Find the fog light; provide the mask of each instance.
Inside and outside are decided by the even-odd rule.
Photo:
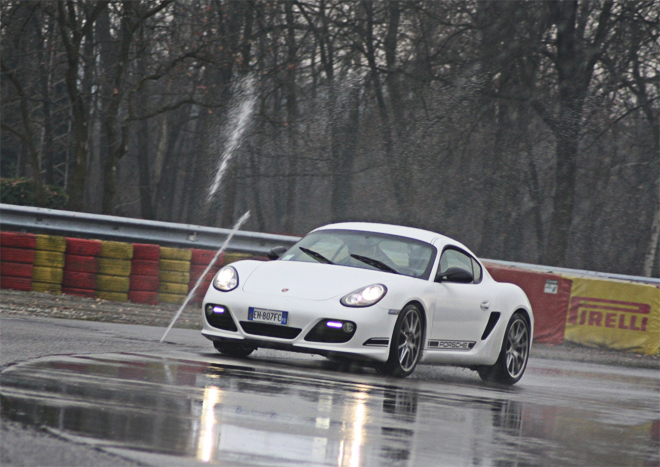
[[[349,333],[353,332],[353,331],[355,328],[354,324],[350,322],[346,322],[343,324],[343,328],[344,332]]]

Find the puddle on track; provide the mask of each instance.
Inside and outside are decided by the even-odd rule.
[[[0,375],[1,417],[39,427],[121,453],[148,453],[213,464],[370,466],[382,465],[658,465],[658,421],[651,418],[632,425],[605,423],[598,411],[527,402],[515,392],[448,385],[439,392],[391,380],[378,380],[345,373],[330,375],[315,371],[296,373],[261,369],[239,364],[131,354],[112,354],[91,356],[45,358],[9,368]]]

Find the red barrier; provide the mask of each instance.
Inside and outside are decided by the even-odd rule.
[[[159,280],[158,276],[143,275],[131,274],[130,279],[130,283],[129,290],[136,291],[157,292],[159,288]]]
[[[89,298],[96,298],[96,291],[94,290],[77,288],[73,287],[68,287],[62,286],[62,293],[70,295],[75,295],[84,297]]]
[[[26,291],[30,291],[32,287],[33,264],[35,259],[35,253],[36,237],[34,234],[13,232],[0,232],[0,288],[5,288]]]
[[[158,277],[159,273],[159,260],[132,260],[131,269],[131,274],[134,275],[154,276]]]
[[[160,258],[160,245],[133,243],[133,260],[141,260],[158,261]]]
[[[128,294],[128,298],[131,302],[147,304],[152,305],[159,305],[158,292],[140,291],[133,291],[129,290]]]
[[[15,277],[32,278],[34,268],[32,264],[24,263],[20,263],[2,262],[0,265],[0,275],[4,277]]]
[[[0,276],[0,288],[20,290],[23,291],[31,291],[32,285],[32,281],[31,277],[27,278],[26,277],[4,276]]]
[[[84,296],[93,296],[96,288],[96,274],[94,273],[78,272],[65,269],[63,275],[62,286],[69,289],[85,290],[90,293],[85,293]]]
[[[62,292],[66,294],[74,295],[91,298],[95,297],[96,284],[99,267],[99,261],[98,257],[101,253],[102,245],[102,241],[67,237],[66,240],[65,261],[62,284]]]
[[[191,257],[190,278],[188,290],[190,293],[195,285],[217,253],[215,250],[191,249]],[[201,303],[210,285],[211,281],[217,272],[224,264],[226,254],[222,253],[203,278],[191,301],[193,303]]]
[[[531,304],[535,320],[534,338],[535,342],[557,344],[563,344],[567,310],[570,298],[572,281],[558,275],[527,270],[489,263],[485,263],[490,274],[496,281],[516,284],[524,290]]]
[[[10,232],[0,232],[0,245],[4,247],[24,248],[33,249],[34,251],[36,244],[36,235],[30,233]]]
[[[34,249],[22,248],[14,248],[2,246],[0,249],[0,261],[12,262],[21,263],[34,263],[35,253]]]
[[[65,253],[69,255],[92,257],[98,257],[101,253],[102,243],[98,240],[91,240],[68,237],[66,240],[67,244]]]
[[[159,274],[160,245],[134,243],[133,246],[133,257],[131,263],[130,285],[129,286],[128,299],[133,302],[155,305],[159,303],[158,291],[160,283]]]
[[[81,256],[65,254],[65,271],[70,271],[88,273],[96,274],[98,272],[99,262],[98,258],[94,256]]]

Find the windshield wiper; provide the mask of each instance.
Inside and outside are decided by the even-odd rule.
[[[334,263],[319,253],[310,249],[302,247],[298,247],[299,249],[309,256],[321,263],[328,264],[334,264]]]
[[[387,272],[398,274],[401,274],[397,271],[386,264],[378,260],[355,254],[351,254],[350,256],[355,259],[365,263],[378,269]]]

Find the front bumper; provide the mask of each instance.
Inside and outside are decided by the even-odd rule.
[[[211,286],[205,296],[202,309],[204,323],[202,333],[206,338],[216,341],[231,341],[249,343],[258,347],[262,347],[332,356],[346,355],[352,358],[370,361],[386,362],[389,352],[389,343],[397,317],[378,303],[369,307],[359,308],[349,308],[340,304],[339,297],[326,300],[313,300],[293,298],[279,295],[246,293],[239,288],[229,292],[219,292]],[[324,326],[327,320],[354,323],[355,328],[349,340],[345,342],[318,342],[319,336],[318,330]],[[276,324],[261,326],[248,319],[248,312],[250,307],[270,310],[288,312],[288,321],[286,326]],[[227,325],[227,316],[219,321],[207,315],[206,310],[208,305],[224,307],[230,316],[234,326]],[[342,330],[327,329],[331,334],[336,335]]]

